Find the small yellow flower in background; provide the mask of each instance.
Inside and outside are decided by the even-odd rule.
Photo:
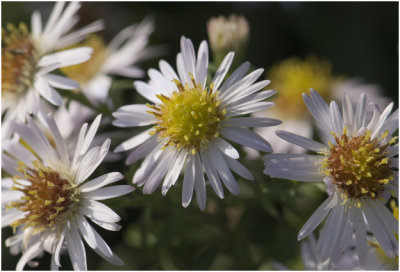
[[[237,64],[241,64],[248,42],[250,29],[247,20],[242,16],[238,16],[233,14],[228,17],[220,16],[211,18],[207,24],[207,28],[211,49],[214,55],[214,60],[216,65],[220,64],[223,59],[227,53],[231,51],[235,51],[236,59],[235,59],[233,67]]]

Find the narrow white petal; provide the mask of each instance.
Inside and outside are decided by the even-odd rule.
[[[340,113],[339,108],[336,102],[334,101],[332,101],[330,105],[330,112],[331,120],[334,130],[335,133],[339,135],[343,132],[344,125],[342,117]]]
[[[151,114],[147,112],[152,109],[143,104],[132,104],[134,105],[129,105],[121,107],[115,112],[112,115],[117,119],[113,121],[113,126],[125,127],[142,126],[151,124],[156,122],[156,118]]]
[[[196,196],[199,207],[202,211],[205,209],[206,203],[206,187],[204,178],[203,169],[201,162],[200,157],[197,153],[194,158],[195,162],[194,171],[196,172],[194,173],[195,179],[195,188]]]
[[[366,114],[365,115],[366,107],[366,96],[364,92],[360,97],[359,103],[358,103],[355,114],[354,119],[354,125],[355,129],[360,129],[358,128],[364,127],[365,120]]]
[[[158,103],[160,102],[158,98],[156,96],[159,92],[154,88],[148,84],[144,82],[140,81],[135,81],[134,84],[134,86],[138,93],[144,97],[145,98],[154,103]]]
[[[53,87],[62,89],[67,90],[74,90],[78,88],[79,88],[79,84],[75,81],[66,77],[60,76],[58,75],[48,74],[44,76],[49,84],[49,85]]]
[[[31,18],[31,27],[33,36],[37,37],[41,34],[42,30],[42,24],[40,12],[36,11],[34,11]]]
[[[149,194],[153,193],[155,189],[160,185],[161,180],[166,174],[173,162],[175,161],[174,158],[176,158],[176,151],[170,150],[165,150],[163,154],[161,155],[159,160],[157,164],[148,178],[147,177],[146,183],[143,189],[143,194]]]
[[[130,153],[125,162],[128,165],[132,164],[138,160],[142,158],[151,152],[157,144],[158,144],[157,135],[154,135],[151,137],[141,145],[136,148]]]
[[[65,234],[66,232],[62,229],[58,238],[57,244],[56,245],[55,250],[53,256],[54,254],[54,260],[57,265],[57,266],[61,267],[60,260],[59,261],[60,253],[60,252],[64,243]]]
[[[226,117],[230,117],[239,115],[243,115],[251,113],[253,113],[265,110],[274,106],[274,102],[256,102],[250,101],[242,104],[240,103],[233,106],[232,107],[228,105],[227,108],[227,112]]]
[[[229,143],[223,139],[221,138],[216,138],[214,141],[216,147],[222,152],[226,155],[234,159],[238,159],[239,158],[239,154],[237,150]]]
[[[41,58],[38,64],[39,67],[50,66],[51,66],[55,64],[58,66],[56,68],[64,67],[73,65],[81,63],[86,61],[89,60],[91,55],[93,51],[93,49],[89,47],[79,47],[77,48],[71,49],[47,55]]]
[[[73,227],[71,227],[66,233],[67,248],[74,270],[87,270],[86,259],[86,254],[83,242],[79,235],[78,231]]]
[[[186,159],[187,153],[186,151],[181,151],[183,152],[178,153],[176,159],[170,168],[164,179],[162,187],[162,194],[165,195],[171,186],[174,185],[178,178],[181,172],[181,171]]]
[[[308,236],[322,221],[331,209],[329,207],[334,198],[332,195],[331,197],[327,198],[317,209],[313,214],[307,221],[303,226],[299,232],[297,239],[301,240]]]
[[[355,233],[356,245],[358,257],[360,261],[361,264],[364,265],[366,261],[367,251],[367,234],[366,229],[365,222],[361,209],[357,208],[352,208],[350,211],[350,218],[352,221]]]
[[[152,128],[149,129],[137,135],[122,143],[115,148],[114,152],[120,152],[124,151],[129,150],[138,146],[143,143],[151,137],[152,135],[149,134],[150,131],[154,129]]]
[[[95,190],[90,192],[84,193],[83,192],[83,197],[86,198],[94,200],[102,200],[116,197],[127,194],[133,191],[135,189],[131,186],[127,185],[115,185],[117,186],[112,186]]]
[[[352,104],[348,95],[346,94],[342,96],[342,107],[344,124],[348,126],[348,128],[352,135],[353,127],[353,119],[354,114],[352,106]]]
[[[111,222],[106,222],[94,219],[95,218],[90,218],[91,221],[103,228],[112,231],[119,231],[121,228],[121,226],[115,223]]]
[[[54,89],[50,86],[48,82],[44,78],[40,76],[36,76],[36,81],[35,79],[34,86],[35,90],[39,92],[44,99],[45,99],[54,105],[59,106],[63,104],[63,101],[61,95]]]
[[[244,62],[246,63],[241,64],[228,78],[224,83],[219,90],[222,93],[229,89],[230,87],[241,79],[243,78],[243,77],[249,69],[250,67],[250,63],[248,62]]]
[[[189,155],[188,158],[184,175],[184,178],[182,192],[182,206],[186,208],[190,203],[192,198],[196,176],[195,175],[195,160],[193,156]]]
[[[207,75],[208,64],[209,60],[208,45],[206,41],[202,41],[199,47],[198,51],[197,60],[196,73],[196,77],[198,81],[198,83],[202,85],[204,89],[206,83]]]
[[[268,152],[272,152],[272,149],[269,143],[260,136],[257,134],[247,129],[236,127],[225,127],[220,130],[221,134],[226,138],[236,143],[238,143],[260,151]]]
[[[231,126],[244,127],[264,127],[275,126],[279,125],[283,122],[277,119],[260,117],[239,117],[237,118],[229,118],[228,120],[224,121],[224,123]]]
[[[29,246],[28,248],[21,257],[18,262],[16,268],[17,271],[22,271],[26,263],[33,259],[43,252],[42,241],[42,239],[38,239],[37,241],[30,245]]]
[[[177,69],[181,83],[184,85],[187,83],[188,84],[190,84],[191,80],[190,82],[189,74],[186,70],[184,63],[183,56],[182,58],[182,53],[178,53],[177,56],[176,61],[177,65]]]
[[[93,230],[88,222],[83,215],[78,214],[75,221],[83,238],[84,238],[86,242],[91,248],[95,248],[97,245],[94,233],[93,234]]]
[[[24,213],[20,211],[15,208],[13,208],[8,211],[4,212],[5,211],[2,211],[1,222],[1,226],[3,227],[8,226],[15,221],[21,219],[25,217],[25,213]]]
[[[224,158],[218,149],[214,148],[213,144],[210,149],[209,149],[213,164],[214,164],[217,171],[221,179],[230,192],[235,195],[240,194],[240,189],[235,178],[233,176]]]
[[[326,103],[318,93],[311,89],[310,91],[311,95],[312,96],[306,95],[308,94],[303,93],[303,98],[305,103],[311,114],[314,118],[315,123],[327,134],[329,135],[332,131],[330,118],[329,109],[328,105]]]
[[[97,115],[95,119],[92,123],[90,127],[85,136],[83,143],[81,147],[80,153],[81,155],[85,154],[91,145],[92,142],[94,137],[95,137],[97,131],[101,120],[102,115],[100,114],[98,115]]]
[[[222,199],[224,198],[224,193],[223,189],[222,184],[219,177],[214,165],[213,166],[211,155],[208,150],[204,151],[201,151],[200,153],[202,164],[203,162],[205,172],[212,187],[216,194]]]
[[[276,133],[279,137],[289,142],[297,145],[309,150],[316,152],[320,152],[328,148],[325,145],[303,136],[292,133],[287,131],[277,130]]]
[[[98,189],[111,183],[113,183],[120,180],[124,178],[122,174],[118,172],[112,172],[103,175],[92,180],[87,182],[80,186],[80,191],[84,193],[86,192],[90,192]]]
[[[170,65],[169,63],[163,60],[160,60],[159,65],[160,70],[165,77],[170,80],[177,79],[178,79],[178,76],[174,70]]]
[[[59,156],[65,164],[69,164],[69,158],[66,145],[55,122],[55,121],[51,114],[50,113],[47,117],[47,123],[53,137],[55,141],[57,151],[58,151]]]
[[[236,173],[242,177],[248,180],[254,180],[254,177],[248,169],[239,162],[236,160],[226,156],[225,159],[228,164],[229,168]]]
[[[225,57],[218,68],[212,80],[211,79],[211,83],[214,83],[214,89],[217,90],[225,77],[230,67],[233,60],[234,54],[234,52],[229,52]]]
[[[163,145],[160,142],[154,149],[143,161],[141,165],[137,171],[135,173],[132,180],[133,184],[137,184],[139,186],[143,185],[145,181],[145,180],[150,174],[153,168],[157,165],[159,157],[165,152],[161,149]]]
[[[113,222],[111,223],[118,222],[121,218],[114,211],[105,205],[99,202],[92,200],[82,200],[82,205],[79,210],[80,213],[90,218],[106,222]]]
[[[302,181],[322,181],[325,176],[324,174],[320,173],[320,162],[323,157],[317,155],[295,154],[269,154],[264,157],[265,167],[264,173],[271,176],[271,177],[288,179]]]
[[[195,56],[195,55],[192,42],[188,39],[187,39],[183,36],[182,35],[180,42],[182,55],[185,67],[187,72],[190,73],[196,78],[195,61],[196,63]]]

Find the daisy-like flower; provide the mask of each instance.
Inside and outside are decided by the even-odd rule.
[[[311,96],[303,94],[304,102],[314,118],[315,123],[322,133],[323,143],[285,131],[276,131],[277,135],[285,140],[317,153],[316,155],[306,154],[270,154],[265,156],[265,162],[266,168],[264,173],[276,178],[283,178],[304,181],[323,181],[327,184],[329,197],[321,205],[304,225],[297,236],[299,240],[306,237],[327,217],[326,221],[321,231],[317,246],[322,262],[346,249],[351,237],[355,232],[357,251],[361,264],[365,263],[367,244],[367,227],[373,234],[384,251],[389,257],[393,257],[398,249],[398,222],[384,205],[392,193],[397,196],[398,186],[398,145],[396,141],[397,137],[390,137],[398,128],[398,114],[397,110],[390,115],[394,103],[389,104],[381,113],[377,106],[372,104],[374,114],[370,120],[366,120],[366,95],[361,96],[355,112],[347,94],[343,96],[343,109],[341,114],[338,105],[334,101],[328,106],[317,92],[311,89]]]
[[[158,187],[162,180],[162,192],[164,196],[171,186],[175,184],[182,169],[185,169],[182,193],[182,206],[188,206],[192,198],[193,190],[195,190],[200,209],[204,210],[206,202],[205,173],[213,189],[220,198],[224,197],[222,182],[232,194],[239,194],[240,190],[231,170],[247,179],[253,179],[252,174],[241,164],[237,161],[239,154],[235,148],[223,138],[265,152],[271,152],[271,145],[246,127],[267,126],[278,125],[280,120],[265,118],[237,117],[239,116],[272,107],[274,103],[262,101],[276,92],[271,90],[261,91],[270,81],[266,80],[254,83],[263,72],[262,68],[245,75],[251,65],[247,62],[241,65],[224,81],[234,56],[233,52],[228,53],[219,67],[210,84],[207,84],[208,50],[207,42],[203,41],[200,45],[196,59],[193,44],[189,39],[181,37],[181,52],[177,56],[177,74],[167,62],[161,60],[159,64],[160,71],[151,68],[148,72],[150,79],[148,83],[137,81],[133,84],[141,95],[150,100],[152,104],[138,104],[123,106],[113,114],[116,119],[113,124],[121,127],[144,126],[152,125],[152,127],[119,145],[114,152],[119,152],[134,149],[125,161],[130,164],[146,156],[133,178],[133,183],[139,186],[144,185],[143,193],[150,194]]]
[[[30,112],[36,115],[39,111],[39,102],[40,96],[52,104],[58,106],[62,104],[62,98],[54,88],[69,90],[75,89],[79,86],[75,81],[59,75],[49,73],[55,69],[83,62],[89,59],[92,49],[88,47],[83,47],[52,53],[56,50],[72,45],[81,40],[88,34],[102,29],[102,23],[97,21],[77,31],[68,33],[78,20],[77,13],[80,7],[79,2],[72,2],[64,10],[65,2],[57,2],[45,26],[43,28],[39,11],[34,12],[31,19],[31,33],[23,22],[17,26],[9,23],[2,31],[2,114],[6,111],[3,127],[3,135],[12,133],[9,129],[10,124],[9,120],[15,120],[23,123]]]
[[[138,61],[148,57],[150,53],[156,53],[153,49],[147,47],[150,35],[154,29],[153,23],[150,19],[146,19],[139,24],[135,24],[127,27],[117,34],[107,46],[101,37],[93,34],[79,45],[91,47],[94,51],[90,60],[84,63],[72,66],[65,67],[61,69],[68,77],[80,83],[80,88],[84,94],[92,103],[97,104],[101,102],[105,104],[112,81],[110,75],[116,75],[133,78],[143,77],[145,75],[144,71],[135,65]]]
[[[103,186],[120,180],[124,177],[118,172],[112,172],[87,181],[90,176],[103,160],[109,150],[110,140],[108,139],[100,146],[89,148],[98,128],[101,116],[96,117],[89,129],[87,123],[82,126],[76,145],[73,157],[68,156],[67,147],[53,118],[49,114],[46,118],[51,135],[45,135],[30,117],[25,124],[12,123],[13,128],[20,137],[15,137],[5,142],[2,157],[2,167],[12,178],[2,180],[2,227],[11,226],[16,234],[6,240],[6,246],[11,247],[14,253],[22,251],[22,256],[17,265],[16,270],[22,270],[27,262],[46,252],[52,254],[51,269],[54,270],[61,266],[59,258],[61,252],[66,249],[69,254],[74,270],[86,270],[86,257],[83,239],[101,257],[114,264],[120,265],[124,263],[114,254],[106,243],[91,225],[87,219],[103,228],[117,232],[121,227],[116,223],[121,219],[112,209],[97,201],[123,195],[130,192],[134,189],[128,185]]]
[[[280,91],[274,99],[276,107],[267,112],[259,112],[252,115],[258,117],[269,116],[281,119],[283,122],[277,129],[299,133],[302,136],[310,138],[313,134],[313,128],[309,113],[306,108],[301,99],[301,94],[306,91],[311,87],[317,90],[324,99],[331,100],[340,100],[343,94],[347,93],[351,101],[356,103],[361,93],[365,93],[367,98],[367,103],[373,102],[382,108],[388,105],[391,101],[386,97],[384,97],[381,88],[374,84],[366,84],[362,80],[354,78],[350,79],[335,75],[332,71],[332,67],[329,61],[323,60],[310,56],[305,59],[291,58],[282,61],[273,66],[267,73],[267,78],[272,81],[271,88]],[[292,144],[279,138],[275,133],[275,129],[271,128],[256,128],[255,131],[263,137],[268,139],[276,152],[282,153],[291,152],[296,153],[305,152],[304,148]],[[259,155],[254,152],[249,152],[249,157],[253,158]]]

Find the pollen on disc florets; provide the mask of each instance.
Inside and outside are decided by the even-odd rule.
[[[60,70],[70,78],[76,81],[81,84],[83,84],[89,81],[98,73],[107,57],[108,53],[106,45],[103,39],[98,35],[92,34],[85,40],[78,45],[68,48],[73,48],[83,46],[91,47],[93,50],[91,57],[88,61],[70,66],[60,68]]]
[[[11,225],[14,229],[20,225],[25,223],[25,228],[32,227],[36,233],[54,225],[59,222],[69,213],[73,210],[73,206],[78,200],[77,196],[79,193],[71,183],[69,179],[57,171],[49,167],[44,166],[40,161],[33,161],[33,168],[27,166],[20,161],[19,171],[24,173],[24,177],[13,176],[14,187],[12,188],[21,192],[24,194],[19,201],[10,203],[6,208],[15,208],[26,213],[24,218],[14,221]],[[28,186],[23,184],[18,180],[26,180],[30,183]]]
[[[363,135],[353,137],[347,136],[347,127],[345,127],[343,135],[339,136],[333,133],[335,139],[335,143],[330,145],[330,149],[323,164],[323,168],[325,173],[333,178],[333,182],[339,190],[343,193],[344,199],[353,198],[359,203],[360,198],[369,197],[375,200],[384,189],[384,185],[394,179],[387,148],[396,141],[397,137],[393,138],[386,144],[381,144],[379,141],[388,136],[387,132],[382,135],[379,139],[370,137],[372,132],[368,131]]]
[[[169,97],[162,95],[157,96],[162,102],[161,106],[146,105],[152,109],[149,113],[153,114],[157,119],[157,124],[151,134],[158,134],[160,138],[168,140],[165,146],[171,145],[179,149],[184,148],[188,149],[193,154],[200,151],[203,148],[207,146],[212,139],[219,136],[220,123],[225,117],[226,113],[226,109],[220,106],[221,102],[218,98],[219,92],[213,90],[212,84],[209,89],[204,89],[200,84],[196,84],[194,77],[190,74],[192,81],[192,87],[187,84],[184,86],[177,80],[173,80],[179,89]]]
[[[6,25],[6,29],[2,28],[2,94],[13,94],[25,91],[32,85],[34,73],[36,69],[36,65],[39,59],[39,54],[25,24],[21,23],[17,26],[11,23]]]

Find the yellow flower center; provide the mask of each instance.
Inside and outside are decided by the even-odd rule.
[[[325,173],[333,178],[333,182],[336,186],[342,192],[345,199],[350,198],[355,199],[358,205],[360,204],[359,200],[364,197],[369,197],[373,199],[377,198],[379,193],[384,190],[384,185],[394,179],[392,170],[390,166],[390,159],[387,148],[396,141],[397,137],[392,138],[387,144],[380,144],[377,138],[371,139],[371,134],[368,130],[364,135],[353,137],[347,136],[347,127],[345,127],[343,135],[338,136],[333,133],[336,143],[330,145],[330,150],[322,166]],[[387,132],[380,137],[379,141],[388,136]]]
[[[275,97],[276,109],[287,118],[294,118],[308,114],[308,112],[303,102],[302,95],[303,92],[308,92],[310,88],[316,89],[322,97],[328,99],[334,79],[332,75],[332,71],[330,63],[326,61],[321,61],[314,57],[310,57],[303,61],[303,60],[296,58],[292,58],[285,60],[271,68],[266,77],[271,80],[270,88],[278,90],[277,96]]]
[[[9,208],[16,208],[21,211],[26,212],[26,216],[24,218],[14,221],[11,225],[14,229],[20,225],[25,224],[24,228],[33,227],[36,234],[45,229],[52,226],[57,222],[60,222],[64,216],[73,210],[73,204],[78,201],[77,196],[78,192],[67,178],[51,168],[45,166],[39,161],[33,161],[33,168],[28,167],[21,162],[18,170],[24,174],[24,177],[13,176],[13,180],[14,184],[13,189],[21,192],[24,194],[19,201],[13,202],[6,207]],[[28,186],[22,185],[20,180],[28,180],[31,184]]]
[[[38,62],[39,56],[38,52],[30,36],[26,24],[20,23],[18,27],[11,23],[6,25],[6,29],[2,29],[2,95],[17,94],[27,90],[32,84],[37,62]]]
[[[66,67],[62,67],[61,70],[65,75],[81,84],[83,84],[89,81],[100,71],[101,67],[108,55],[107,48],[105,44],[103,39],[98,35],[92,34],[84,41],[77,45],[67,48],[69,49],[83,46],[87,46],[93,48],[93,52],[90,59],[88,61],[78,64]]]
[[[157,119],[157,124],[151,134],[158,134],[160,138],[168,140],[165,146],[172,145],[179,149],[184,148],[189,149],[194,154],[207,146],[211,139],[219,136],[220,121],[225,118],[226,110],[220,106],[221,101],[218,98],[219,92],[213,90],[211,85],[209,90],[205,89],[200,85],[197,85],[192,75],[191,75],[193,87],[189,87],[187,83],[184,87],[177,79],[175,82],[179,90],[175,92],[169,97],[162,95],[157,96],[162,102],[161,106],[146,105],[152,109],[149,113],[153,114]]]

